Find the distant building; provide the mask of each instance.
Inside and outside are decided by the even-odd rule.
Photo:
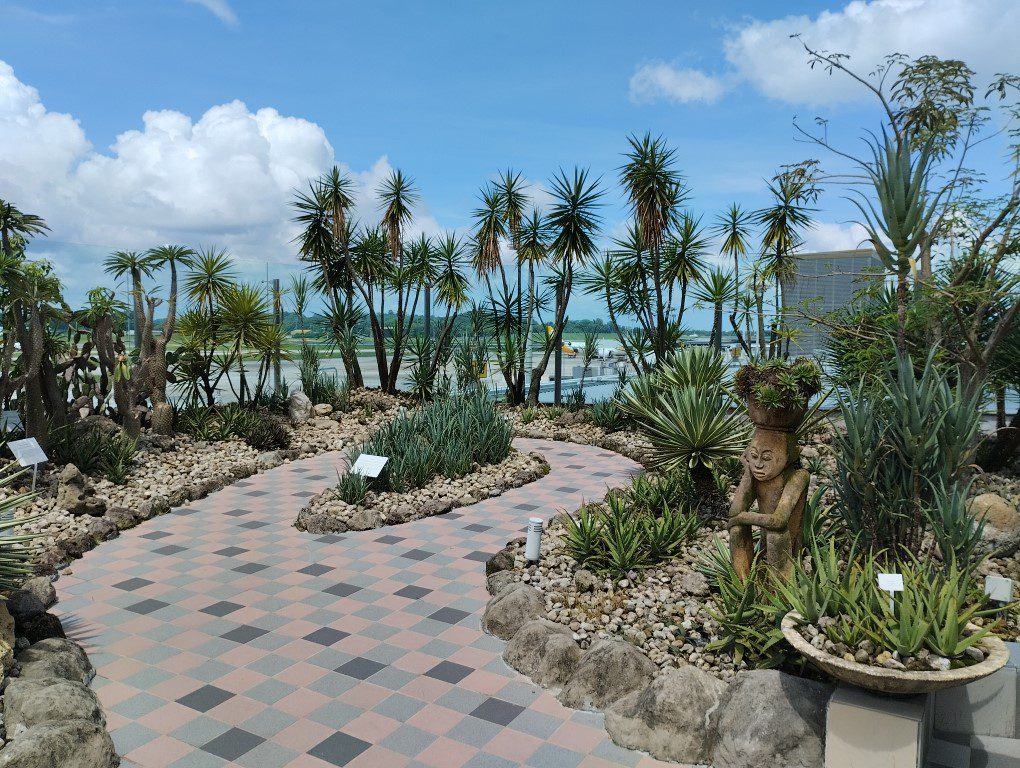
[[[870,249],[851,250],[800,254],[797,260],[797,280],[785,286],[785,302],[788,310],[787,325],[800,333],[791,344],[791,354],[814,356],[824,354],[827,332],[824,326],[812,324],[799,309],[803,309],[812,316],[821,316],[845,306],[872,281],[882,280],[882,266],[876,252]]]

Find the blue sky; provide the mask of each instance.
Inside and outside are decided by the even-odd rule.
[[[1011,0],[872,0],[868,2],[599,2],[339,2],[328,0],[129,0],[0,2],[0,196],[47,218],[55,231],[32,249],[56,262],[73,301],[103,278],[95,264],[111,247],[140,247],[168,240],[228,246],[245,274],[285,276],[296,268],[286,205],[290,188],[334,162],[348,167],[366,188],[360,216],[376,216],[370,188],[393,166],[412,174],[424,195],[419,224],[424,231],[468,228],[477,190],[496,171],[511,166],[541,184],[560,167],[587,166],[606,179],[605,233],[608,237],[627,217],[614,174],[629,133],[660,133],[672,143],[691,187],[691,207],[708,218],[734,200],[752,208],[766,202],[764,180],[780,165],[820,154],[794,139],[792,119],[830,118],[834,136],[851,144],[878,120],[872,106],[847,84],[810,69],[788,34],[798,32],[820,47],[851,52],[864,70],[890,50],[957,56],[969,61],[983,79],[1000,70],[1020,71],[1020,59],[1009,30],[1020,28],[1020,5]],[[832,188],[821,198],[818,227],[808,241],[815,248],[853,247],[861,240],[841,190]],[[1000,148],[987,147],[980,158],[995,175]],[[573,317],[597,315],[597,306],[579,299]]]

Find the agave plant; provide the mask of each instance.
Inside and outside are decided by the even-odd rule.
[[[653,447],[653,459],[658,467],[665,470],[683,469],[689,471],[703,506],[709,507],[719,501],[712,471],[719,462],[739,456],[750,438],[751,426],[745,417],[741,406],[721,385],[725,364],[721,354],[704,348],[686,349],[662,365],[661,369],[638,378],[621,395],[622,407],[641,424]]]
[[[0,591],[14,590],[23,580],[33,574],[38,552],[35,542],[41,534],[12,533],[15,528],[37,520],[39,516],[15,518],[14,511],[35,498],[36,493],[21,493],[0,500]],[[17,478],[22,475],[24,471],[17,471],[0,477],[0,488],[8,486]]]

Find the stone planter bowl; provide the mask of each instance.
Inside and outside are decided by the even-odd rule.
[[[752,395],[746,401],[749,419],[757,426],[765,429],[786,432],[794,432],[807,413],[807,406],[793,406],[785,408],[768,408],[759,404]]]
[[[782,620],[782,631],[787,641],[815,666],[838,680],[852,684],[864,689],[887,694],[904,696],[928,693],[964,685],[990,675],[1005,666],[1009,656],[1007,648],[999,638],[990,635],[977,644],[987,654],[984,661],[970,666],[944,671],[902,671],[882,668],[848,661],[813,647],[798,631],[797,623],[802,617],[796,612],[791,610]]]

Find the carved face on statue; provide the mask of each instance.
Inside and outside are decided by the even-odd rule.
[[[786,467],[790,460],[786,434],[771,432],[758,429],[744,454],[744,459],[751,472],[752,476],[759,482],[766,482],[780,475]]]

